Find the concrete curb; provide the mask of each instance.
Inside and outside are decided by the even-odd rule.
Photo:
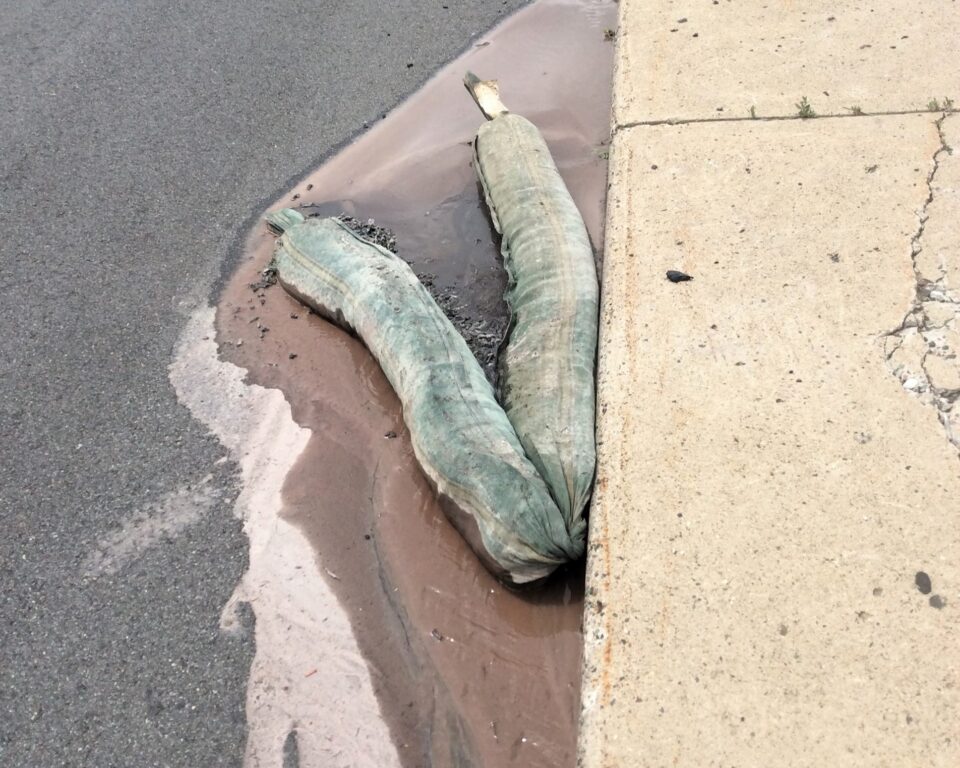
[[[939,93],[960,77],[924,66],[917,50],[907,56],[888,46],[871,61],[854,52],[892,35],[920,38],[927,53],[950,49],[960,22],[938,7],[913,16],[908,33],[896,28],[912,12],[885,1],[870,25],[855,10],[833,19],[821,2],[797,10],[747,8],[755,39],[771,41],[764,52],[729,46],[747,28],[730,14],[703,24],[679,2],[621,0],[598,370],[598,475],[590,522],[579,765],[589,768],[656,765],[954,765],[960,762],[960,664],[954,647],[960,632],[960,465],[958,459],[960,372],[960,167],[960,120],[951,110],[924,111],[915,94]],[[877,114],[847,119],[800,119],[789,111],[795,99],[816,89],[831,95],[813,103],[839,116],[852,97]],[[754,100],[771,119],[717,117],[716,107]],[[670,29],[696,23],[700,32],[669,49]],[[663,278],[669,268],[693,274],[691,283],[673,284]],[[690,56],[691,40],[706,51],[733,51],[724,58]],[[776,45],[794,46],[793,59],[782,63]],[[708,103],[698,84],[712,82]]]

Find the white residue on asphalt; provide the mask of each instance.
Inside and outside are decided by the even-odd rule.
[[[124,566],[135,561],[148,549],[176,536],[184,530],[198,521],[218,502],[220,493],[210,482],[212,476],[208,475],[195,485],[184,485],[166,494],[159,500],[147,504],[121,523],[119,529],[100,540],[96,549],[83,563],[82,572],[85,577],[91,578],[118,573]]]
[[[286,476],[312,434],[295,423],[281,391],[244,383],[245,370],[217,358],[213,307],[203,307],[191,316],[170,369],[170,378],[178,396],[196,418],[217,435],[241,469],[242,489],[234,507],[250,540],[249,568],[224,610],[220,625],[227,632],[237,628],[236,606],[248,602],[255,615],[256,650],[247,687],[248,738],[245,763],[248,768],[282,768],[284,741],[295,730],[301,768],[339,764],[377,768],[400,765],[373,691],[369,670],[358,648],[347,616],[326,583],[312,549],[299,529],[282,518],[282,487]]]

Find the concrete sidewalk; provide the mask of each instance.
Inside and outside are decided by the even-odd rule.
[[[782,4],[621,0],[599,366],[598,480],[591,518],[580,761],[583,768],[670,766],[960,766],[960,402],[960,210],[960,125],[948,97],[960,100],[960,13],[953,2],[910,4],[882,0],[855,8],[819,1]],[[688,272],[694,280],[675,284],[664,279],[668,268]],[[799,118],[804,103],[817,117]]]

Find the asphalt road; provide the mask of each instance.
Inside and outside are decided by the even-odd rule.
[[[254,640],[251,630],[228,636],[218,630],[220,612],[246,566],[246,540],[232,512],[237,474],[218,442],[179,405],[167,379],[167,367],[188,312],[215,292],[252,217],[294,179],[379,116],[521,0],[444,0],[227,2],[0,0],[0,382],[0,765],[21,768],[64,766],[227,766],[241,763],[245,734],[244,693]],[[200,486],[205,500],[199,520],[175,532],[162,532],[157,544],[94,574],[90,566],[105,542],[147,521],[171,494],[192,494]]]

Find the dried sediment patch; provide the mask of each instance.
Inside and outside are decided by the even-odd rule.
[[[359,650],[348,616],[325,581],[308,539],[297,526],[284,519],[281,492],[284,480],[309,442],[311,432],[293,422],[290,406],[280,391],[244,382],[245,370],[218,358],[212,307],[202,307],[191,317],[170,368],[170,379],[182,403],[216,435],[240,466],[242,486],[235,507],[250,541],[250,566],[223,613],[221,625],[225,631],[238,630],[245,610],[255,615],[256,647],[247,694],[248,733],[245,758],[247,765],[280,768],[287,734],[300,727],[299,744],[304,753],[325,760],[349,758],[352,765],[375,767],[400,765],[389,731],[381,715],[373,681]]]

